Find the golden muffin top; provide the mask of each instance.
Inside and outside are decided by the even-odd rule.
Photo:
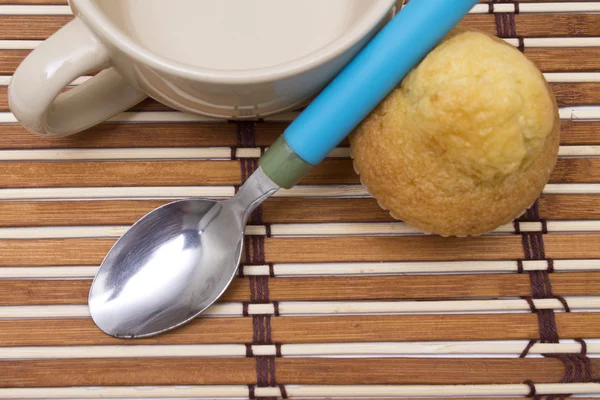
[[[555,98],[542,74],[536,66],[514,47],[497,38],[482,32],[455,30],[442,41],[360,125],[350,137],[355,169],[360,174],[362,182],[383,208],[388,209],[392,215],[424,231],[453,236],[475,235],[495,229],[499,225],[509,222],[534,202],[547,182],[555,165],[559,144],[559,116]]]
[[[475,32],[463,32],[442,43],[430,53],[420,65],[408,75],[394,99],[397,104],[391,105],[406,111],[396,114],[395,121],[415,152],[430,151],[449,160],[465,174],[484,180],[492,180],[499,176],[509,174],[526,166],[529,160],[537,154],[547,136],[551,133],[554,121],[552,100],[548,93],[545,80],[533,63],[514,49],[488,36]]]

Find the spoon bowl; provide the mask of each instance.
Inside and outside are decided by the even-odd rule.
[[[245,223],[249,214],[261,200],[279,188],[260,172],[247,182],[233,199],[222,201],[203,199],[182,200],[169,203],[154,210],[135,223],[115,244],[102,263],[90,290],[88,304],[93,320],[100,329],[113,336],[127,338],[149,336],[169,330],[186,323],[202,312],[217,300],[229,285],[235,274],[240,260],[243,244]]]
[[[221,293],[215,292],[214,288],[226,288],[233,277],[239,261],[243,239],[243,225],[226,203],[200,199],[177,201],[158,208],[134,225],[118,241],[103,262],[90,293],[89,306],[95,323],[104,331],[118,337],[141,337],[160,332],[163,326],[177,326],[190,320],[210,306]]]

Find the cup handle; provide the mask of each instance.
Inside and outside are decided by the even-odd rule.
[[[103,121],[127,109],[143,100],[147,95],[127,84],[121,75],[111,65],[111,60],[107,49],[80,19],[76,17],[46,40],[27,56],[15,72],[9,86],[9,105],[16,118],[31,132],[40,136],[51,137],[65,136],[79,132]],[[100,69],[104,69],[92,78],[64,93],[60,92],[77,78]]]

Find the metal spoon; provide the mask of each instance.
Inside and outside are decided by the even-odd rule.
[[[253,210],[280,188],[291,188],[315,165],[321,162],[334,147],[362,121],[401,80],[460,20],[479,0],[413,0],[382,29],[317,97],[262,157],[258,168],[233,198],[223,201],[192,199],[172,202],[149,213],[131,227],[116,243],[103,261],[90,290],[89,307],[92,318],[99,328],[110,335],[127,338],[150,336],[170,330],[190,321],[216,301],[226,289],[234,276],[240,261],[246,221]]]

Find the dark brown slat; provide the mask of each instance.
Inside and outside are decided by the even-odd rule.
[[[600,121],[562,121],[561,124],[560,140],[562,145],[589,145],[598,144],[600,141]]]
[[[72,319],[6,320],[0,320],[0,346],[52,346],[71,345],[75,346],[90,345],[137,345],[198,344],[237,344],[252,343],[252,318],[200,318],[176,330],[153,337],[142,339],[118,339],[101,332],[89,317]]]
[[[562,361],[552,358],[530,359],[458,359],[378,358],[356,359],[281,358],[274,360],[278,384],[327,385],[344,384],[517,384],[529,379],[539,383],[559,383],[565,375],[565,367]],[[257,384],[255,360],[248,358],[224,359],[178,358],[141,359],[36,360],[0,361],[0,386],[5,387],[41,387],[96,386],[201,385]],[[600,360],[592,359],[592,370],[600,364]]]
[[[580,82],[574,83],[558,82],[549,83],[554,91],[558,103],[560,107],[569,106],[596,105],[600,103],[600,83],[596,82]],[[168,111],[173,109],[152,99],[146,99],[141,103],[133,107],[132,110],[137,111]],[[7,87],[0,87],[0,111],[9,111],[7,92]],[[268,145],[273,142],[270,141],[264,145]]]
[[[537,316],[533,314],[496,314],[442,315],[409,315],[389,316],[385,315],[352,317],[283,317],[271,319],[272,340],[277,343],[361,342],[366,341],[382,342],[391,341],[443,341],[466,340],[518,340],[539,338],[539,330]],[[596,338],[600,332],[600,313],[557,313],[556,318],[558,330],[562,338]]]
[[[552,82],[550,85],[556,96],[559,107],[574,106],[595,105],[600,103],[600,83],[596,82],[578,82],[574,83],[568,82]],[[152,99],[148,99],[131,108],[134,111],[173,111],[173,109]],[[2,99],[6,97],[6,93],[2,93],[2,88],[0,88],[0,108],[8,109],[7,100]]]
[[[98,266],[106,254],[115,242],[115,239],[43,239],[41,240],[0,240],[0,266],[18,266],[71,265],[75,266],[86,265]]]
[[[557,183],[592,183],[600,181],[600,158],[562,158],[557,161],[555,168],[550,178],[550,182]]]
[[[595,105],[600,104],[600,82],[569,83],[561,82],[554,82],[549,84],[556,96],[558,104],[562,107],[567,106],[572,106]]]
[[[265,248],[266,262],[341,262],[345,261],[364,262],[394,261],[509,260],[522,259],[524,255],[520,235],[502,235],[467,238],[444,238],[435,236],[361,237],[293,238],[265,238]],[[106,253],[114,243],[115,239],[51,239],[15,240],[0,240],[0,266],[99,265]],[[600,258],[600,234],[550,234],[544,236],[546,256],[556,259]],[[244,256],[242,262],[248,262]]]
[[[77,386],[138,386],[204,384],[256,384],[256,361],[250,358],[226,359],[200,359],[178,358],[162,359],[89,359],[76,361],[72,360],[56,360],[0,361],[0,387],[54,387]]]
[[[600,234],[593,234],[585,235],[585,239],[578,235],[565,235],[552,234],[544,236],[544,242],[546,257],[551,258],[583,259],[590,258],[600,258]]]
[[[97,148],[194,147],[236,146],[238,142],[236,136],[236,125],[224,123],[177,123],[145,124],[141,123],[115,124],[108,123],[98,125],[84,132],[69,137],[52,139],[43,139],[31,134],[19,124],[10,124],[2,125],[0,139],[0,149],[41,149],[64,148]],[[562,121],[561,126],[561,144],[568,145],[589,145],[600,144],[600,121]],[[256,127],[256,146],[270,146],[283,131],[287,124],[280,123],[258,123]],[[345,141],[342,145],[347,146],[349,142]]]
[[[4,49],[0,51],[0,74],[7,75],[12,75],[16,69],[19,65],[30,52],[30,50],[20,49]]]
[[[524,257],[520,235],[492,236],[468,238],[416,237],[365,237],[311,238],[296,239],[288,238],[265,238],[265,250],[267,262],[329,262],[344,261],[367,262],[392,261],[475,260],[512,260]],[[600,258],[600,234],[551,234],[544,237],[547,257],[558,259]]]
[[[337,359],[307,358],[285,358],[276,360],[277,383],[315,385],[331,385],[410,384],[517,384],[529,379],[537,383],[559,383],[565,375],[565,367],[562,361],[555,359],[501,359],[479,358],[468,359],[460,358],[382,358],[352,359],[343,358]],[[600,366],[600,360],[592,360],[592,366]],[[600,371],[593,374],[600,377]]]
[[[101,200],[79,201],[8,201],[0,202],[0,227],[41,226],[131,225],[148,212],[157,207],[166,204],[169,200]],[[371,198],[334,199],[306,198],[271,198],[262,204],[262,222],[271,224],[336,222],[341,223],[379,222],[395,222],[388,212],[380,208],[375,200]],[[555,220],[587,220],[600,219],[600,195],[543,195],[539,200],[540,219]]]
[[[163,186],[234,185],[242,183],[240,161],[182,160],[170,161],[104,161],[10,162],[0,162],[0,187],[9,188],[58,187],[84,187]],[[554,183],[567,183],[596,182],[600,181],[600,158],[568,158],[558,160],[556,167],[550,179]],[[318,185],[323,184],[360,184],[359,177],[354,171],[351,159],[329,159],[313,168],[300,184]]]
[[[219,123],[168,123],[146,124],[142,123],[120,124],[107,123],[98,125],[78,134],[67,137],[51,139],[41,138],[30,133],[19,124],[12,124],[2,125],[0,139],[0,149],[40,149],[63,148],[108,148],[181,147],[208,147],[235,146],[237,142],[235,124]]]
[[[93,162],[87,161],[65,162],[0,162],[0,187],[19,187],[23,188],[42,187],[96,187],[108,186],[112,187],[135,186],[170,186],[233,185],[242,183],[240,161],[184,160],[172,160],[170,161],[101,161]],[[360,182],[352,167],[350,160],[329,159],[315,167],[309,173],[300,183],[314,185],[335,183],[336,184],[356,184]]]
[[[542,195],[539,200],[539,211],[541,219],[573,220],[584,219],[600,219],[600,195]]]
[[[330,262],[341,261],[370,262],[411,260],[415,261],[442,260],[470,260],[515,259],[523,258],[523,250],[520,237],[516,236],[466,238],[466,239],[431,237],[341,237],[325,238],[305,238],[300,240],[288,238],[265,238],[265,251],[268,262]]]
[[[169,200],[115,200],[79,201],[8,201],[0,202],[0,227],[35,226],[67,226],[90,225],[128,225],[133,223],[148,212],[155,208],[165,204]],[[375,200],[369,198],[361,199],[347,199],[271,198],[262,204],[262,219],[264,223],[304,223],[327,222],[383,222],[394,221],[389,214],[378,206]],[[586,213],[581,213],[582,218],[588,217]],[[308,210],[319,210],[319,212],[305,212]],[[579,208],[575,207],[574,212]]]
[[[269,280],[269,299],[273,301],[328,301],[357,300],[458,299],[532,296],[529,276],[524,274],[486,274],[482,275],[468,274],[466,275],[431,275],[372,277],[368,276],[352,277],[309,277],[279,278]],[[61,305],[86,304],[90,288],[91,280],[0,280],[0,306],[37,305]],[[600,273],[574,272],[552,275],[551,279],[554,295],[565,296],[600,295]],[[242,302],[251,300],[249,279],[236,278],[220,300],[226,302]]]
[[[0,227],[33,226],[96,225],[117,225],[132,224],[148,212],[155,208],[165,204],[169,200],[119,200],[109,201],[64,201],[0,202]]]
[[[600,47],[592,47],[588,48],[525,48],[525,54],[544,72],[578,72],[595,71],[600,70]]]
[[[132,107],[129,111],[173,111],[173,109],[150,98],[147,98],[140,103]],[[0,111],[9,111],[8,96],[8,88],[5,86],[0,86]],[[66,92],[69,90],[65,90],[62,92]]]
[[[278,278],[269,280],[269,289],[270,299],[279,301],[312,300],[359,300],[432,299],[495,297],[518,297],[531,295],[531,290],[529,276],[520,274],[468,274],[466,275],[433,275],[370,277],[329,277],[307,278]],[[552,275],[551,280],[554,294],[564,296],[587,295],[600,295],[600,273],[573,273]],[[230,294],[235,294],[235,287]]]
[[[74,18],[70,15],[0,15],[0,39],[5,40],[43,40],[47,38],[64,25]]]
[[[72,187],[83,186],[87,187],[100,186],[141,186],[150,185],[165,186],[182,184],[191,186],[200,185],[232,185],[241,183],[241,175],[239,161],[169,161],[151,162],[101,161],[103,162],[36,162],[0,163],[0,187]]]
[[[593,36],[600,36],[600,14],[594,14],[542,13],[536,14],[522,13],[515,15],[516,37],[557,37],[568,36],[572,37]],[[486,14],[470,14],[465,17],[458,26],[465,28],[469,28],[481,30],[493,35],[497,35],[496,20],[496,15]]]
[[[274,343],[294,343],[426,341],[501,340],[523,340],[540,339],[537,315],[530,313],[518,314],[472,314],[402,315],[299,317],[271,317],[272,339]],[[234,318],[203,318],[197,319],[173,331],[150,338],[132,340],[115,338],[105,334],[96,327],[90,318],[75,319],[0,320],[0,346],[127,345],[156,344],[203,344],[252,343],[252,317]],[[596,338],[600,336],[600,313],[556,313],[556,320],[561,338]]]

